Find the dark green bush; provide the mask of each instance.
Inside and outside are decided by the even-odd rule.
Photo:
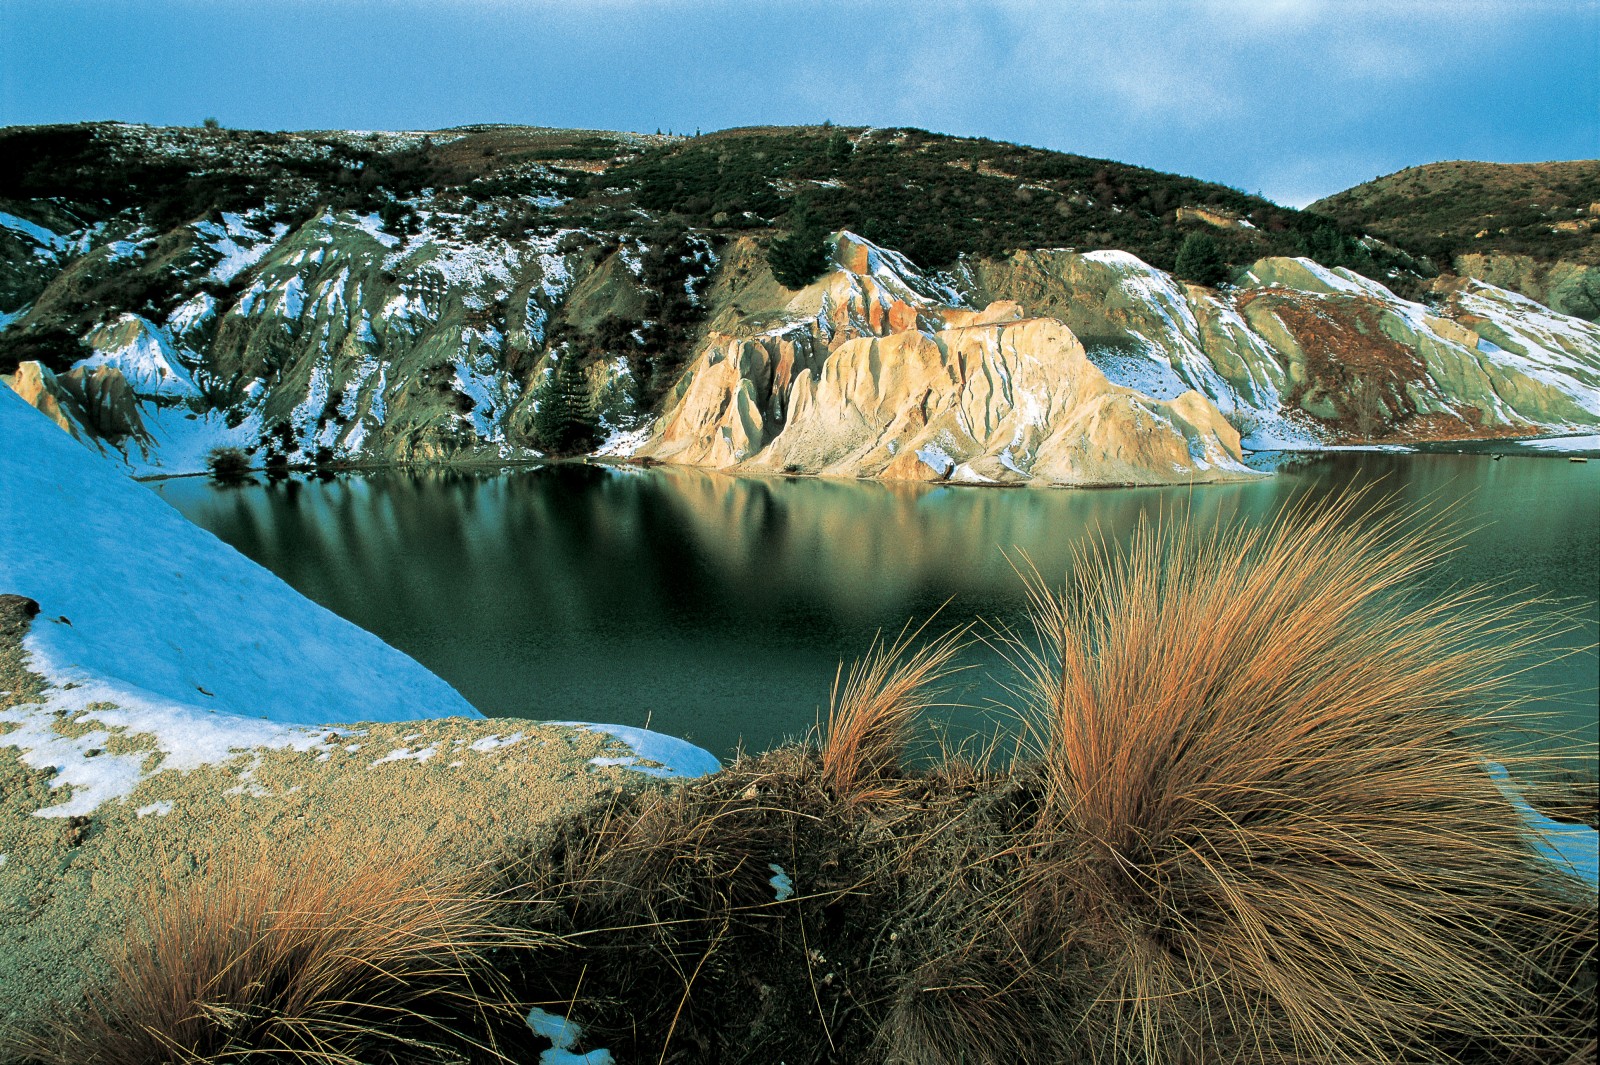
[[[243,482],[249,475],[251,464],[248,453],[241,448],[230,446],[219,446],[214,448],[206,455],[205,462],[207,471],[213,480],[219,484],[237,484]]]

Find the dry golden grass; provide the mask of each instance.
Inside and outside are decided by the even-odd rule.
[[[1352,521],[1349,499],[1333,506],[1284,513],[1269,529],[1199,530],[1180,522],[1145,523],[1125,551],[1100,543],[1075,559],[1076,581],[1060,594],[1032,583],[1033,639],[1011,643],[1045,780],[1035,848],[1019,889],[1074,917],[1060,949],[1094,956],[1093,1000],[1085,1007],[1106,1056],[1119,1060],[1451,1060],[1441,1041],[1549,1048],[1548,1017],[1564,1008],[1533,988],[1552,983],[1527,951],[1528,900],[1561,898],[1563,884],[1528,851],[1517,817],[1484,770],[1487,758],[1506,760],[1488,731],[1515,702],[1505,674],[1534,638],[1508,597],[1462,590],[1426,602],[1411,592],[1453,544],[1436,523],[1406,532],[1403,516]],[[1574,911],[1553,902],[1549,920],[1566,921]]]
[[[842,664],[831,691],[829,714],[821,746],[821,775],[839,796],[858,800],[882,799],[895,791],[891,779],[899,770],[914,724],[944,694],[940,683],[963,668],[952,663],[965,645],[966,629],[957,629],[917,646],[926,625],[913,630],[909,626],[891,643],[877,637],[865,657],[855,661],[845,675]]]
[[[49,1025],[14,1050],[26,1060],[55,1065],[140,1065],[288,1060],[309,1065],[369,1065],[382,1062],[504,1061],[492,1032],[503,1023],[515,1031],[518,1015],[485,957],[495,947],[530,946],[541,937],[508,931],[498,920],[498,903],[461,876],[441,881],[426,854],[407,859],[378,854],[351,864],[350,855],[327,846],[294,857],[231,863],[188,892],[157,895],[112,965],[112,982],[92,992],[80,1014]]]

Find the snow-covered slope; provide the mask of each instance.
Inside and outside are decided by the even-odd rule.
[[[115,466],[82,446],[8,389],[0,391],[0,591],[32,597],[42,609],[27,643],[36,669],[88,700],[172,706],[300,724],[399,719],[478,714],[456,691],[407,656],[307,599],[276,577],[182,517],[149,490],[123,477]]]

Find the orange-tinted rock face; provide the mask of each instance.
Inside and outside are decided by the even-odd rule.
[[[148,444],[148,435],[139,413],[138,397],[122,373],[113,367],[76,368],[64,374],[56,375],[38,362],[22,362],[14,375],[1,379],[27,402],[75,437],[93,442],[104,441],[118,446],[130,441],[142,447]]]
[[[0,379],[27,402],[63,429],[76,437],[81,436],[79,421],[63,410],[56,375],[35,361],[20,363],[15,374]]]
[[[720,335],[709,339],[642,454],[669,461],[743,470],[800,471],[891,480],[954,480],[972,483],[1151,483],[1250,476],[1241,463],[1239,435],[1207,398],[1192,392],[1165,402],[1113,384],[1091,363],[1071,330],[1053,318],[1025,318],[1020,303],[999,300],[980,311],[942,303],[896,275],[897,263],[879,251],[844,237],[839,244],[839,269],[793,299],[796,320],[782,333],[742,339]]]

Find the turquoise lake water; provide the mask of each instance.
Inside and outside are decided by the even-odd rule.
[[[1270,478],[1244,484],[1149,489],[1010,490],[789,478],[742,478],[682,469],[559,464],[502,472],[375,473],[222,488],[195,477],[152,484],[172,505],[317,601],[420,660],[487,714],[625,723],[677,734],[725,756],[741,743],[754,750],[806,731],[825,707],[838,664],[864,653],[874,636],[942,611],[935,625],[1020,622],[1024,589],[1011,560],[1024,556],[1045,576],[1064,577],[1075,545],[1091,535],[1125,538],[1141,514],[1190,509],[1198,522],[1266,522],[1289,500],[1332,495],[1349,485],[1374,484],[1401,505],[1452,506],[1470,534],[1437,581],[1496,582],[1561,605],[1531,605],[1530,615],[1558,610],[1576,619],[1576,631],[1547,645],[1530,682],[1552,691],[1535,702],[1551,729],[1565,730],[1594,766],[1600,570],[1600,463],[1537,455],[1343,453],[1295,459]],[[957,738],[991,731],[1006,716],[990,704],[1005,697],[998,654],[979,645],[953,699],[971,705],[942,713]]]

